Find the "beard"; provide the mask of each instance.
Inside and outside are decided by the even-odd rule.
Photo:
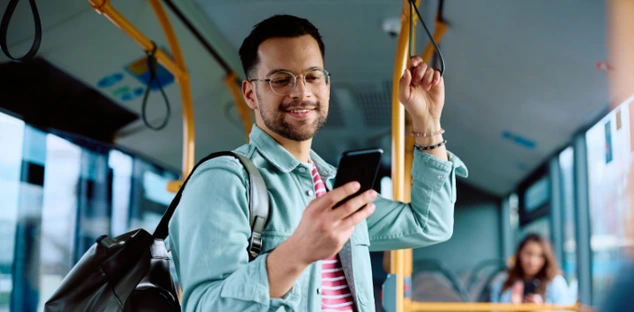
[[[270,130],[287,139],[297,141],[305,141],[314,137],[324,125],[327,120],[327,110],[323,108],[319,101],[314,102],[304,101],[294,101],[290,103],[280,105],[278,109],[264,110],[260,107],[259,112],[264,123]],[[285,120],[287,111],[291,109],[313,109],[317,116],[314,120],[296,121],[292,124]],[[256,95],[260,103],[263,103],[259,95]]]

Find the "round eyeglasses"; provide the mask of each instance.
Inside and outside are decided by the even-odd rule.
[[[290,72],[286,71],[278,71],[270,76],[268,79],[250,79],[250,81],[268,82],[272,91],[277,95],[284,96],[292,93],[297,85],[297,76]],[[330,75],[325,69],[312,69],[303,75],[299,75],[304,82],[304,85],[313,92],[319,92],[329,85]]]

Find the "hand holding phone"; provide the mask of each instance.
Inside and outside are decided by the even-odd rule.
[[[360,194],[369,190],[373,187],[380,164],[380,162],[383,150],[378,148],[367,149],[350,151],[344,153],[340,160],[334,185],[335,188],[345,185],[347,183],[355,181],[361,184],[360,189],[354,194],[346,198],[335,205],[333,209],[337,208],[348,200]]]
[[[538,279],[533,279],[535,280],[524,281],[523,293],[524,297],[525,297],[530,294],[534,294],[536,293],[536,289],[540,282]]]
[[[283,243],[289,249],[294,251],[293,256],[298,263],[308,265],[318,260],[323,260],[336,254],[349,239],[354,231],[355,227],[373,213],[375,208],[372,202],[377,196],[376,192],[368,192],[372,187],[379,167],[382,150],[378,149],[371,149],[367,150],[351,151],[342,154],[333,190],[322,196],[311,201],[305,210],[299,224],[290,238]],[[357,186],[350,182],[358,182]]]

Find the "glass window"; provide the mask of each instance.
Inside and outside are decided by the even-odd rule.
[[[550,198],[550,182],[548,176],[542,178],[536,182],[530,187],[526,190],[525,195],[524,202],[525,212],[529,213],[533,211],[547,203]]]
[[[629,240],[625,222],[631,218],[630,206],[627,200],[628,174],[631,165],[632,151],[630,136],[630,106],[626,104],[616,108],[590,129],[586,133],[590,225],[591,234],[590,243],[592,254],[592,303],[601,304],[605,294],[621,271],[621,267],[628,258],[624,249],[632,244]]]
[[[109,154],[109,166],[113,173],[112,188],[112,214],[111,231],[113,236],[121,235],[129,230],[129,213],[131,200],[130,196],[131,192],[133,172],[133,158],[129,155],[123,153],[117,150],[112,150]]]
[[[576,231],[574,193],[574,150],[571,146],[562,151],[559,156],[560,178],[562,197],[563,241],[562,252],[563,250],[562,267],[564,275],[570,286],[571,290],[577,288],[573,285],[577,285],[577,271],[576,262],[577,260]],[[576,297],[576,290],[574,294]]]
[[[520,235],[517,238],[516,243],[516,247],[522,239],[529,233],[536,233],[541,235],[548,239],[551,237],[550,233],[551,229],[550,224],[550,216],[546,216],[535,220],[528,224],[522,227],[520,231]]]
[[[174,196],[166,190],[167,183],[179,177],[176,171],[166,169],[98,142],[74,137],[70,140],[38,130],[13,117],[0,113],[0,196],[2,203],[0,210],[0,311],[43,310],[43,306],[84,252],[93,245],[96,237],[105,234],[115,236],[141,226],[151,233]]]
[[[137,228],[141,227],[150,231],[154,230],[163,214],[171,201],[176,195],[167,191],[167,185],[170,181],[178,179],[178,175],[175,172],[163,169],[138,158],[134,160],[133,169],[133,178],[131,211],[130,220],[131,224],[130,228]]]
[[[518,188],[520,226],[524,227],[537,220],[546,217],[550,217],[551,209],[551,180],[546,165],[540,167],[529,176]]]
[[[13,287],[12,274],[12,269],[14,257],[15,238],[20,182],[20,178],[22,159],[24,130],[25,124],[20,120],[0,112],[0,145],[2,148],[0,155],[0,197],[2,200],[2,208],[0,208],[0,311],[9,311],[10,298]]]
[[[43,305],[53,293],[66,274],[70,271],[74,263],[73,250],[76,237],[77,207],[78,201],[77,188],[81,170],[81,160],[82,148],[54,135],[48,134],[46,140],[46,154],[42,210],[40,279],[40,308],[43,309]]]
[[[512,193],[509,197],[509,206],[510,212],[509,216],[510,220],[509,220],[512,232],[514,233],[518,230],[519,226],[519,201],[518,196],[516,193]]]

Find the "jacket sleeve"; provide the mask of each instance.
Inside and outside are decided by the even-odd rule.
[[[266,262],[267,254],[263,254],[251,262],[248,261],[247,249],[250,232],[248,202],[248,185],[247,173],[238,160],[231,157],[220,157],[208,161],[198,167],[187,183],[180,202],[169,225],[169,242],[183,294],[182,301],[183,311],[273,311],[289,309],[296,310],[300,300],[300,295],[294,286],[283,298],[270,298]]]
[[[546,296],[544,299],[545,303],[550,304],[554,304],[567,305],[574,304],[574,299],[570,295],[568,285],[566,281],[562,275],[557,275],[550,283],[547,287]]]
[[[457,156],[449,152],[449,161],[441,161],[436,157],[415,149],[412,170],[413,182],[411,190],[411,204],[390,200],[380,197],[375,200],[376,210],[367,220],[368,229],[372,251],[389,250],[423,247],[448,240],[452,236],[454,206],[456,199],[456,176],[467,177],[468,173],[467,168]]]

